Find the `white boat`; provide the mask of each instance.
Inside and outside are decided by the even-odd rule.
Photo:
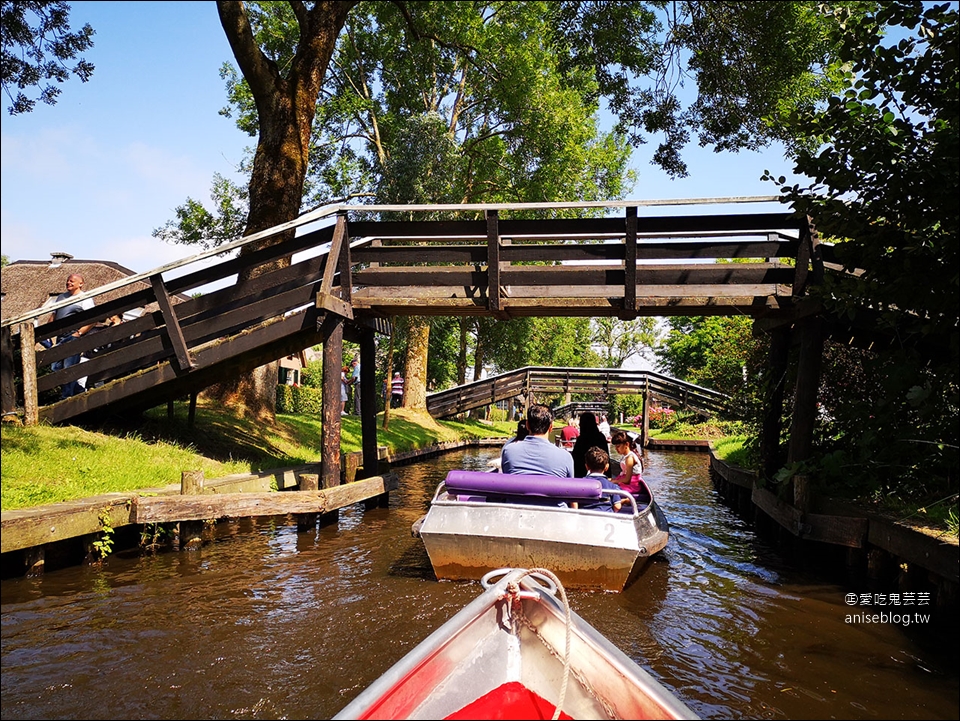
[[[685,705],[569,608],[564,590],[547,570],[497,569],[483,579],[484,593],[445,623],[340,711],[333,719],[525,719],[548,718],[605,719],[697,719]]]
[[[604,491],[597,479],[504,474],[453,470],[436,490],[428,512],[414,533],[422,538],[437,579],[476,580],[493,569],[543,567],[555,573],[566,587],[620,592],[636,576],[650,557],[667,546],[668,522],[648,491],[637,498],[625,491]],[[604,493],[623,502],[621,512],[573,508],[598,501]]]

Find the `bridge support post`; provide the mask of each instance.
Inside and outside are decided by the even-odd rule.
[[[14,376],[14,362],[11,326],[3,326],[0,330],[0,396],[2,396],[2,412],[4,417],[16,414],[16,396]]]
[[[201,548],[203,541],[202,537],[204,526],[204,521],[190,520],[185,521],[181,520],[179,524],[179,550],[195,550]],[[204,475],[202,471],[195,470],[181,472],[181,495],[202,495],[204,484]]]
[[[362,476],[358,477],[366,478],[380,475],[377,430],[376,352],[375,333],[373,329],[363,327],[360,332],[360,384],[361,420]],[[378,497],[379,507],[387,507],[389,500],[389,492],[385,492]]]
[[[795,399],[787,461],[790,463],[801,462],[809,458],[812,449],[813,435],[818,409],[818,395],[823,348],[823,338],[822,321],[818,316],[804,321],[800,327],[800,350],[798,360]]]
[[[324,321],[330,331],[324,334],[322,361],[322,415],[321,438],[321,465],[320,482],[321,488],[330,488],[340,485],[341,465],[341,383],[344,318],[331,312]],[[325,525],[337,522],[339,515],[337,510],[321,515],[320,524]]]
[[[20,324],[21,355],[23,375],[24,414],[24,424],[28,426],[36,425],[39,421],[39,413],[36,358],[34,326],[30,321]]]
[[[646,378],[644,389],[642,393],[642,417],[640,447],[646,448],[649,438],[649,407],[650,403],[649,380]]]

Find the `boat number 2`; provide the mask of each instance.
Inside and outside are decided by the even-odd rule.
[[[605,542],[609,543],[613,542],[614,538],[614,525],[610,523],[605,524],[605,528],[607,532],[606,536],[604,540]]]

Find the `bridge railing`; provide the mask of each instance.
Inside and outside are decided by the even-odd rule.
[[[797,259],[802,253],[802,223],[785,213],[695,216],[637,217],[637,208],[627,208],[625,218],[503,219],[490,210],[483,219],[440,221],[351,221],[350,234],[377,239],[375,243],[353,254],[353,260],[363,266],[355,272],[354,306],[393,315],[454,315],[487,314],[500,318],[542,315],[617,315],[622,316],[732,313],[738,311],[757,315],[777,307],[776,299],[796,294],[798,284]]]
[[[580,368],[527,367],[432,394],[427,397],[427,410],[435,417],[444,417],[512,398],[522,397],[524,400],[532,394],[554,395],[570,393],[604,398],[614,395],[637,395],[647,393],[667,401],[672,405],[711,415],[724,410],[729,399],[726,394],[648,370]]]
[[[317,306],[317,296],[326,276],[333,276],[332,286],[340,281],[335,267],[327,274],[327,259],[335,226],[327,227],[164,281],[161,270],[147,276],[150,286],[137,290],[66,318],[33,326],[29,319],[19,323],[24,371],[24,401],[29,417],[31,404],[48,391],[85,376],[87,392],[34,409],[37,417],[54,423],[103,408],[161,402],[172,390],[161,387],[174,382],[181,395],[187,390],[199,390],[223,378],[226,372],[247,370],[319,342],[319,323],[325,311]],[[34,343],[67,335],[72,331],[118,314],[131,316],[153,303],[158,309],[65,343],[35,350]],[[44,373],[42,369],[77,353],[88,359],[70,367]],[[277,268],[240,282],[236,280],[248,270],[265,266]],[[175,304],[174,299],[196,289],[213,287],[211,291]],[[12,338],[5,332],[6,355],[12,356]],[[42,371],[28,384],[29,366]],[[86,295],[95,297],[108,291],[106,286]]]

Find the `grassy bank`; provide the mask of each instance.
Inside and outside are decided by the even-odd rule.
[[[321,425],[319,417],[280,415],[272,426],[237,417],[215,406],[199,405],[193,428],[187,427],[185,407],[176,407],[173,421],[167,419],[165,409],[153,409],[135,426],[117,426],[94,431],[73,427],[38,426],[29,428],[3,425],[0,451],[3,511],[82,498],[109,492],[124,492],[179,483],[182,470],[202,470],[208,478],[319,461]],[[413,450],[443,441],[512,435],[515,423],[437,422],[427,414],[396,408],[391,412],[387,431],[382,428],[382,414],[378,420],[378,443],[394,452]],[[342,417],[342,451],[361,450],[360,417]]]

